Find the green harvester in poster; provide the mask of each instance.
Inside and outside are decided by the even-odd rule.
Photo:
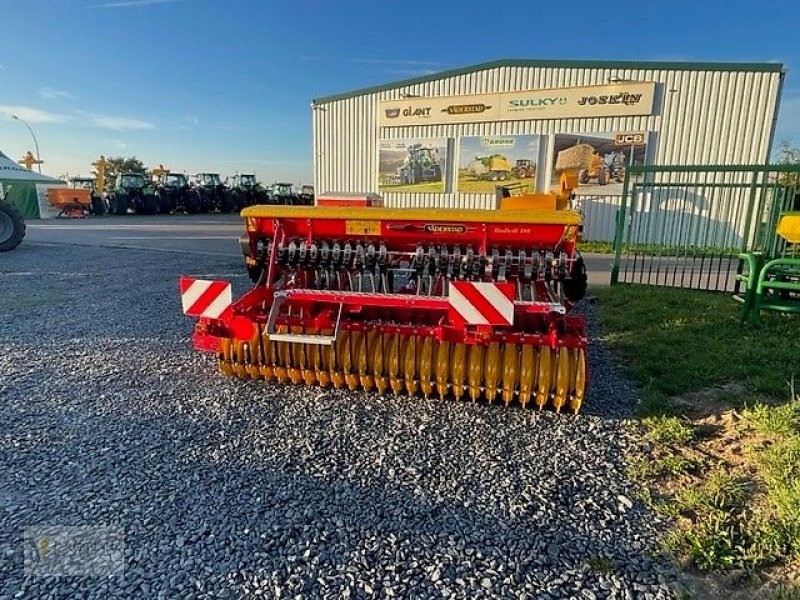
[[[457,190],[460,193],[473,193],[494,194],[497,186],[504,185],[514,185],[531,188],[535,187],[535,181],[540,139],[538,135],[510,135],[508,136],[469,136],[460,138]]]

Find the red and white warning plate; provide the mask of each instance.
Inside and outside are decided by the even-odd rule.
[[[464,281],[455,281],[450,283],[449,292],[449,302],[459,321],[469,325],[509,326],[513,324],[514,314],[514,284],[509,283],[476,282]]]
[[[183,313],[188,316],[218,319],[232,306],[232,288],[230,282],[198,279],[183,277],[180,280],[181,301]]]

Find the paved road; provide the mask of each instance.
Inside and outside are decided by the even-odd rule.
[[[198,253],[236,257],[242,257],[237,240],[243,231],[241,219],[238,215],[211,215],[181,216],[145,216],[110,217],[67,220],[48,220],[29,222],[25,243],[31,244],[82,245],[157,250],[176,253]],[[605,285],[609,282],[610,257],[600,254],[590,254],[585,257],[591,285]]]

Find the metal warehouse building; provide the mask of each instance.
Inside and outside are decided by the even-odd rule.
[[[700,63],[549,60],[501,60],[316,99],[313,104],[314,175],[317,192],[380,192],[388,206],[495,208],[497,183],[547,189],[558,181],[558,172],[569,167],[581,170],[581,185],[576,192],[584,207],[617,206],[625,164],[765,164],[770,153],[784,73],[781,63]],[[608,238],[608,232],[597,231],[595,239]]]

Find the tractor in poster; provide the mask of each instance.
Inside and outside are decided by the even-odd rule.
[[[438,153],[434,148],[420,144],[413,144],[408,147],[408,153],[403,163],[398,169],[398,175],[400,184],[413,184],[425,182],[437,182],[442,180],[442,168],[439,162]]]

